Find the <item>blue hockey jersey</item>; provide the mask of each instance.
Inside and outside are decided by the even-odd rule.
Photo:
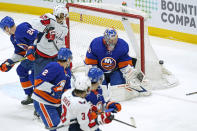
[[[14,53],[19,55],[23,56],[27,53],[26,52],[24,49],[17,45],[16,38],[15,40],[15,35],[14,34],[10,36],[10,40],[12,43],[14,47]]]
[[[70,76],[67,74],[65,74],[65,70],[59,63],[55,62],[50,62],[52,63],[47,64],[43,71],[38,76],[35,81],[35,86],[34,93],[32,96],[33,99],[41,103],[55,106],[59,106],[61,101],[61,97],[64,91],[71,88],[70,83]],[[66,72],[68,72],[67,70]]]
[[[105,72],[110,72],[118,68],[123,68],[127,66],[128,65],[132,65],[132,58],[128,55],[129,49],[128,45],[123,39],[119,38],[118,39],[117,43],[113,51],[108,51],[105,45],[105,41],[103,40],[103,36],[95,38],[93,41],[92,41],[86,54],[85,63],[85,64],[89,65],[96,65]]]
[[[103,96],[103,91],[101,87],[100,86],[96,89],[98,90],[91,90],[91,92],[87,95],[85,99],[89,102],[91,102],[91,104],[95,105],[99,111],[103,111],[104,104],[106,103]]]
[[[29,23],[25,22],[20,24],[16,27],[16,28],[15,34],[16,44],[25,50],[27,50],[28,46],[33,45],[34,41],[37,37],[38,33],[38,31],[32,28],[32,27]]]

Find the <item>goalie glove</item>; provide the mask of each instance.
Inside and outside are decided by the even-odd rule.
[[[10,59],[8,59],[0,65],[0,70],[3,72],[8,72],[14,65],[14,61]]]
[[[129,83],[133,85],[140,85],[143,80],[144,76],[144,75],[140,70],[140,72],[135,69],[133,68],[135,67],[133,67],[129,65],[119,70],[123,73],[123,77],[125,78],[127,84],[128,83]]]

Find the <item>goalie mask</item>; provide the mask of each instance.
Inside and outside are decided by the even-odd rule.
[[[110,29],[106,29],[104,33],[104,41],[106,42],[106,46],[108,50],[109,51],[113,51],[116,45],[118,40],[118,36],[116,30],[112,28],[108,28]]]

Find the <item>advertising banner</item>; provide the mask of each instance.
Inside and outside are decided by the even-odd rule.
[[[133,8],[141,10],[145,12],[149,15],[149,19],[148,22],[149,26],[164,29],[190,34],[197,35],[197,0],[28,0],[0,0],[0,2],[18,4],[35,6],[39,7],[52,8],[57,4],[65,4],[69,2],[73,3],[78,2],[100,3],[104,3],[121,5],[123,1],[127,2],[127,6]]]
[[[150,25],[154,27],[162,28],[170,30],[192,34],[193,34],[197,35],[197,0],[133,0],[133,3],[130,4],[131,8],[134,8],[142,10],[149,14],[149,25]]]

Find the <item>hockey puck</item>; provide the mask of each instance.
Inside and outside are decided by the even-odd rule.
[[[160,65],[164,64],[164,61],[163,60],[159,60],[159,64],[162,64]]]

